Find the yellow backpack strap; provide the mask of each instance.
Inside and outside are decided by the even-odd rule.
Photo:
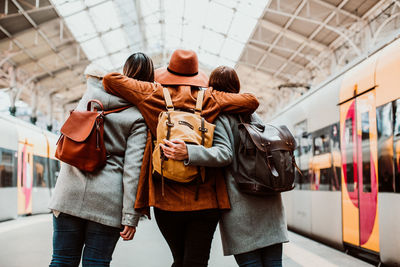
[[[166,104],[167,110],[171,111],[175,109],[174,108],[171,98],[169,91],[166,87],[163,87],[163,93]]]
[[[203,101],[205,90],[200,89],[198,93],[197,99],[196,101],[195,114],[201,115],[199,114],[201,114]]]

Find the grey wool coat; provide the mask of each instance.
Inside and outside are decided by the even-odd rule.
[[[52,211],[57,211],[106,225],[119,228],[123,225],[137,226],[140,216],[134,209],[137,188],[147,134],[147,127],[141,114],[135,106],[122,111],[106,115],[104,125],[104,140],[108,156],[106,165],[100,170],[94,173],[85,173],[74,167],[65,163],[61,163],[61,169],[49,207]],[[95,99],[100,100],[106,110],[114,109],[129,105],[124,99],[105,93],[101,80],[89,76],[87,83],[87,89],[77,108],[79,110],[85,110],[88,100]]]
[[[203,146],[187,145],[189,155],[188,164],[193,165],[216,167],[225,165],[226,161],[220,156],[227,152],[222,153],[223,148],[220,144],[228,144],[232,153],[232,163],[225,168],[225,176],[229,198],[230,198],[231,210],[223,213],[219,223],[224,255],[234,255],[248,252],[279,243],[288,242],[288,238],[287,227],[282,199],[280,194],[269,196],[257,196],[241,193],[236,184],[232,173],[237,167],[237,159],[235,155],[239,145],[238,119],[234,116],[221,115],[216,121],[216,125],[214,142],[220,145],[206,149]]]

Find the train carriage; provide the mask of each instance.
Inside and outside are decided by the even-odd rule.
[[[319,87],[314,89],[274,117],[271,123],[278,124],[286,124],[295,134],[299,145],[296,152],[297,161],[305,177],[296,176],[296,190],[284,194],[289,227],[340,248],[354,249],[374,255],[379,256],[381,262],[388,264],[400,264],[400,187],[400,39],[358,62]]]
[[[8,115],[0,115],[0,124],[2,128],[0,135],[0,221],[15,218],[19,215],[25,215],[50,212],[47,207],[52,191],[54,187],[59,168],[59,163],[54,157],[57,135],[43,130],[35,126]]]

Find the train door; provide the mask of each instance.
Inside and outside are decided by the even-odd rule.
[[[18,198],[18,215],[28,214],[32,213],[32,197],[33,175],[33,145],[26,142],[20,142],[18,148],[18,165],[17,176]]]
[[[340,105],[340,109],[342,164],[342,207],[343,231],[343,241],[348,244],[377,252],[379,252],[379,238],[378,205],[377,146],[376,112],[375,105],[375,90],[370,90]]]

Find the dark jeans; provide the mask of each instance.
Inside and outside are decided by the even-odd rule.
[[[273,245],[245,253],[235,255],[236,261],[240,267],[282,267],[282,243],[277,244]]]
[[[172,253],[174,260],[172,267],[202,267],[208,265],[210,250],[213,237],[220,215],[219,210],[215,209],[196,211],[179,212],[165,211],[155,208],[155,217],[159,228],[161,232],[168,244]]]
[[[93,266],[109,266],[112,258],[113,251],[120,236],[119,233],[121,229],[104,225],[77,217],[61,213],[57,218],[53,215],[53,256],[49,267],[58,266],[78,266],[81,258],[83,247],[82,266],[86,267]]]

